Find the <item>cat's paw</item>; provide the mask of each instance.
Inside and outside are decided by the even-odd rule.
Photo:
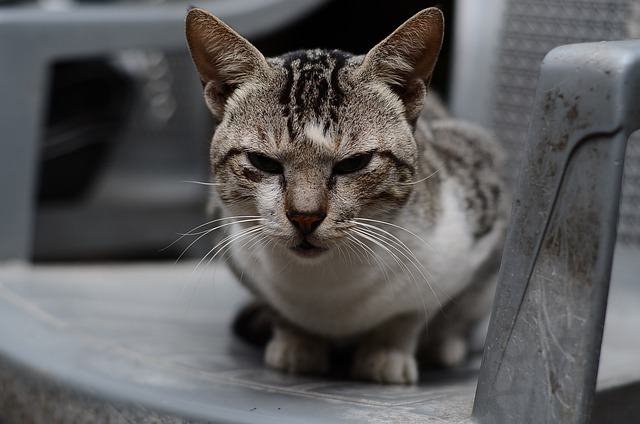
[[[265,360],[266,364],[274,368],[279,369],[292,374],[325,374],[329,368],[329,359],[328,348],[324,343],[305,338],[300,338],[289,334],[285,336],[280,335],[271,339],[266,348],[265,353]]]
[[[424,346],[419,353],[420,363],[432,367],[440,367],[449,368],[461,365],[467,358],[469,350],[469,343],[468,339],[461,335],[452,333],[440,337],[436,340],[431,340],[428,345]]]
[[[397,384],[412,384],[418,382],[418,369],[417,362],[414,356],[403,351],[378,347],[380,348],[364,348],[357,351],[354,360],[352,368],[352,375],[357,378],[362,379],[371,380],[382,383]]]
[[[439,343],[437,355],[439,364],[445,367],[454,367],[463,363],[467,356],[469,348],[467,340],[461,336],[453,336],[449,337],[446,337]]]

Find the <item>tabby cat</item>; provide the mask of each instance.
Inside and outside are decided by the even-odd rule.
[[[329,369],[330,346],[354,345],[351,367],[353,377],[387,383],[415,383],[418,378],[418,358],[449,366],[458,364],[466,358],[470,328],[487,314],[493,296],[494,282],[506,226],[506,194],[499,172],[502,155],[496,143],[479,128],[450,118],[435,98],[426,93],[441,45],[444,25],[442,13],[433,7],[416,14],[362,57],[337,50],[303,50],[268,59],[221,20],[201,9],[193,8],[187,14],[185,35],[203,86],[206,103],[217,124],[210,151],[215,204],[222,208],[223,217],[211,223],[210,231],[222,231],[224,237],[209,254],[226,254],[238,277],[273,316],[271,337],[266,346],[265,361],[269,366],[293,373],[326,373]]]

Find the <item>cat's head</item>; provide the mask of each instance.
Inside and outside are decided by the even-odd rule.
[[[217,123],[211,147],[212,170],[218,198],[232,215],[260,217],[264,233],[298,258],[316,258],[348,237],[355,218],[387,219],[397,213],[410,198],[418,166],[418,150],[413,134],[414,125],[420,113],[442,41],[443,15],[438,9],[427,9],[415,15],[364,56],[355,56],[339,51],[313,50],[293,52],[276,58],[267,59],[252,45],[216,17],[200,9],[191,9],[187,16],[186,31],[189,48],[203,85],[206,102]]]

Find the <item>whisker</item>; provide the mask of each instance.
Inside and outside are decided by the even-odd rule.
[[[246,269],[249,265],[249,258],[254,255],[254,259],[251,265],[252,269],[252,272],[255,276],[255,266],[259,258],[260,254],[263,250],[269,243],[274,240],[270,239],[262,233],[260,233],[251,238],[247,243],[252,242],[251,246],[247,249],[250,249],[248,258],[241,270],[238,276],[238,280],[241,282],[243,281]],[[258,252],[255,252],[255,245],[262,244]],[[238,252],[234,252],[233,254]]]
[[[428,269],[422,264],[420,260],[410,248],[399,238],[394,234],[376,226],[360,222],[356,224],[362,227],[364,227],[370,231],[376,233],[380,233],[378,237],[382,237],[386,241],[392,243],[399,251],[403,251],[409,255],[413,260],[418,263],[423,270],[427,273],[429,277],[434,278],[430,273]],[[411,259],[408,256],[407,259]]]
[[[394,260],[410,279],[413,283],[413,286],[418,289],[418,294],[421,300],[425,316],[425,321],[428,322],[428,312],[423,294],[420,288],[420,285],[408,266],[388,247],[381,241],[377,238],[375,233],[367,232],[357,228],[352,230],[353,232],[370,241],[382,249],[394,259]],[[436,295],[424,274],[415,263],[411,260],[401,251],[398,252],[404,255],[420,273],[427,283],[441,309],[443,308]]]
[[[233,234],[228,236],[213,247],[200,261],[192,271],[187,281],[192,280],[193,275],[211,253],[216,251],[207,262],[200,272],[200,274],[197,280],[196,287],[193,289],[189,298],[189,308],[192,302],[193,297],[201,280],[206,270],[215,258],[217,256],[222,252],[223,255],[227,247],[236,240],[240,239],[247,235],[247,234],[255,232],[257,230],[261,230],[260,226],[256,227],[252,227]],[[179,297],[182,298],[187,286],[185,283]],[[216,267],[213,278],[215,279],[215,274],[218,268]]]
[[[427,180],[435,175],[444,168],[447,166],[445,165],[443,165],[435,171],[427,176],[419,180],[411,182],[405,183],[397,183],[400,185],[414,185],[418,184]]]
[[[261,234],[258,239],[252,246],[256,245],[255,244],[262,243],[260,250],[256,252],[254,260],[252,266],[252,268],[255,272],[255,266],[260,256],[263,251],[267,246],[276,241],[272,238],[270,238],[263,234]],[[243,268],[243,272],[242,276],[244,274],[244,270]]]
[[[199,185],[212,186],[221,186],[225,184],[221,183],[205,182],[193,180],[183,180],[180,182],[184,183],[195,184]]]
[[[250,251],[254,250],[256,245],[259,244],[266,239],[268,240],[269,238],[266,234],[262,233],[257,235],[258,236],[253,238],[249,241],[254,241],[251,245],[246,248]],[[249,242],[248,242],[242,247],[246,246]]]
[[[181,236],[164,248],[160,249],[160,251],[164,251],[172,246],[177,243],[185,237],[193,235],[199,235],[203,232],[194,232],[208,225],[211,225],[221,221],[230,220],[247,220],[239,222],[251,222],[251,218],[258,222],[264,219],[259,216],[233,216],[229,217],[224,217],[212,220],[199,225],[193,228],[185,233],[177,234]],[[217,227],[210,230],[214,231],[219,228]],[[229,224],[228,225],[233,224],[233,222]]]
[[[378,236],[374,233],[368,232],[364,230],[360,229],[353,229],[352,232],[367,240],[373,243],[385,251],[405,272],[409,270],[408,266],[389,248],[382,243],[382,241],[376,238]],[[372,253],[377,254],[371,247],[367,246],[367,248],[371,250]]]
[[[347,239],[349,248],[357,257],[361,263],[366,263],[371,266],[371,260],[372,258],[376,259],[377,254],[371,248],[361,241],[356,238],[351,234]],[[384,267],[380,266],[383,264],[376,262],[384,271]],[[363,253],[359,253],[357,248],[361,249]]]
[[[353,251],[353,247],[349,244],[344,244],[336,241],[332,243],[333,247],[337,250],[340,255],[340,256],[344,262],[345,263],[352,265],[355,263],[353,258],[351,256],[351,251]],[[346,250],[348,246],[349,250]]]
[[[411,235],[421,242],[437,257],[439,257],[438,253],[428,244],[425,240],[415,233],[399,225],[381,220],[366,218],[357,217],[352,220],[357,223],[363,224],[363,222],[370,222],[376,224],[380,224],[392,227],[398,229],[407,233]],[[374,225],[371,227],[380,228]]]
[[[231,244],[255,233],[262,231],[262,226],[258,225],[240,231],[232,234],[226,237],[216,244],[199,262],[194,269],[195,272],[198,268],[202,265],[209,255],[212,255],[208,260],[207,265],[211,263],[217,256],[224,253]]]
[[[362,254],[366,255],[363,257],[354,246],[350,246],[351,249],[356,255],[360,261],[364,263],[366,260],[367,264],[371,265],[371,254],[367,255],[366,252]],[[365,247],[367,247],[368,248],[369,247],[365,245]]]
[[[242,219],[235,221],[219,225],[215,227],[201,232],[195,233],[187,233],[187,235],[194,235],[198,234],[199,236],[194,240],[185,248],[174,262],[174,267],[176,263],[177,264],[190,248],[200,240],[207,235],[222,228],[225,228],[234,224],[244,223],[251,222],[261,222],[262,218],[256,219]],[[202,225],[208,225],[228,218],[221,218]],[[173,244],[185,237],[184,235],[172,243]],[[197,229],[197,227],[193,229]]]
[[[290,258],[287,262],[280,267],[276,273],[276,274],[280,274],[281,273],[286,269],[291,267],[293,263],[293,258]],[[272,253],[275,246],[275,244],[273,244],[272,247]]]
[[[383,233],[377,237],[381,237],[386,241],[393,244],[398,252],[404,252],[403,256],[412,263],[412,264],[422,275],[439,304],[441,303],[438,298],[437,294],[435,293],[434,284],[445,297],[449,301],[453,300],[446,292],[435,278],[426,267],[422,264],[420,260],[410,248],[400,239],[394,234],[376,226],[360,222],[356,224],[367,228],[371,231]],[[429,279],[422,273],[425,272],[429,278]],[[402,227],[397,226],[398,228],[403,229]],[[410,231],[409,233],[413,235]]]
[[[233,254],[237,253],[248,245],[247,250],[249,251],[249,255],[252,255],[251,251],[254,250],[255,246],[263,241],[263,240],[268,239],[266,235],[261,231],[251,235],[251,237],[241,245],[237,252],[232,252],[231,255],[224,257],[225,264],[230,259]],[[244,275],[245,269],[248,263],[248,260],[241,272],[239,278],[241,282]],[[231,243],[225,247],[225,252],[221,255],[225,255],[231,248]],[[259,255],[255,255],[254,266],[259,256]],[[264,245],[260,250],[261,252],[264,247]]]
[[[342,248],[340,244],[335,241],[331,243],[333,249],[336,249],[338,254],[344,264],[353,264],[351,258],[348,258],[346,253],[345,252]]]
[[[392,288],[391,280],[387,269],[391,270],[396,277],[398,277],[394,269],[390,267],[382,257],[375,252],[372,248],[362,241],[351,235],[347,240],[354,244],[357,248],[358,247],[362,248],[363,252],[367,254],[367,258],[368,257],[374,260],[383,273],[385,278],[385,284],[392,297],[392,302],[395,303],[395,294]]]
[[[250,222],[253,220],[258,222],[262,219],[258,216],[233,216],[231,217],[223,217],[212,220],[199,225],[193,228],[186,233],[180,235],[180,237],[160,251],[166,250],[187,236],[195,235],[199,236],[185,248],[174,262],[172,266],[175,266],[192,246],[205,236],[221,228],[223,228],[233,224],[234,222],[226,223],[207,230],[197,232],[195,231],[208,225],[212,225],[221,221],[236,220],[235,222]],[[190,308],[193,298],[202,277],[197,280],[196,286],[192,291],[189,300],[187,310]],[[188,286],[192,276],[195,270],[194,270],[184,284],[179,297],[182,298]],[[210,250],[205,257],[211,252]]]
[[[428,270],[420,261],[410,248],[401,240],[391,233],[377,227],[367,225],[369,228],[365,231],[373,237],[377,237],[381,241],[385,242],[409,262],[416,269],[427,284],[442,311],[443,306],[438,297],[430,280],[430,277],[436,285],[441,289],[438,283]],[[379,231],[383,233],[382,235],[376,234],[373,230]],[[359,228],[361,232],[366,230]],[[429,279],[425,273],[428,274]]]
[[[225,251],[225,248],[235,241],[239,240],[256,232],[262,231],[262,226],[254,226],[230,235],[226,237],[209,250],[198,263],[192,271],[189,279],[193,278],[193,275],[202,265],[206,260],[207,262],[205,266],[201,271],[200,276],[200,279],[204,272],[209,265],[220,253]],[[211,254],[211,257],[207,260],[207,259]],[[182,296],[185,288],[183,288]]]
[[[195,231],[208,225],[214,224],[221,221],[229,221],[231,220],[235,222],[240,222],[240,220],[244,220],[241,222],[251,222],[252,220],[257,222],[265,220],[262,217],[249,215],[245,216],[240,215],[240,216],[221,217],[207,222],[199,225],[193,228],[184,234],[186,236],[195,234]]]
[[[261,231],[250,234],[249,239],[245,242],[240,247],[237,252],[232,252],[228,256],[227,254],[231,248],[232,244],[235,240],[232,241],[222,248],[217,254],[219,254],[223,263],[227,263],[233,255],[237,253],[246,246],[250,243],[252,244],[247,248],[250,252],[249,253],[251,256],[251,251],[256,244],[267,238]],[[238,280],[242,281],[244,274],[246,263],[243,267]],[[209,266],[213,259],[212,257],[208,262],[205,268]],[[217,272],[217,265],[214,274],[214,279]],[[257,255],[255,261],[258,257]]]

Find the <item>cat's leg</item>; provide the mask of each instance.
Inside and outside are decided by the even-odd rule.
[[[265,355],[265,361],[267,365],[290,373],[313,374],[326,374],[329,368],[329,347],[327,342],[308,335],[286,324],[275,324],[273,330],[273,336],[266,346]]]
[[[242,307],[234,319],[232,326],[235,333],[244,340],[256,346],[264,348],[273,335],[273,328],[276,315],[267,304],[258,300],[253,300]]]
[[[475,282],[445,306],[442,312],[430,321],[418,350],[418,357],[421,364],[432,366],[452,367],[459,365],[467,359],[469,351],[472,334],[482,320],[488,317],[494,296],[497,279],[497,267],[490,271],[485,268],[483,273],[477,273]]]
[[[404,314],[390,320],[372,332],[357,349],[353,360],[352,375],[357,378],[376,381],[383,383],[404,384],[415,383],[418,379],[418,369],[415,352],[419,335],[425,324],[425,318],[423,314]]]
[[[265,347],[265,362],[270,366],[291,373],[321,374],[326,373],[329,367],[329,351],[327,343],[321,340],[313,338],[292,327],[288,324],[266,304],[260,301],[254,300],[243,307],[235,319],[233,325],[234,331],[245,340],[255,345]]]

